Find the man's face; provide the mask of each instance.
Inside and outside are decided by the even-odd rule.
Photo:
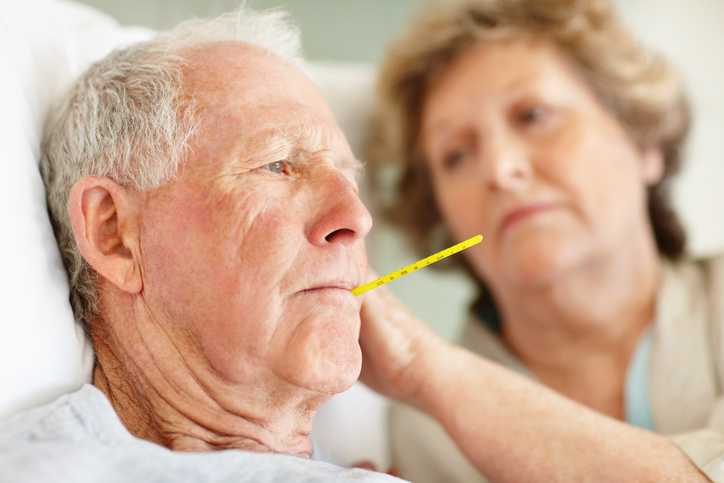
[[[142,215],[141,246],[143,258],[144,302],[149,313],[168,332],[187,341],[197,357],[206,358],[211,369],[224,380],[234,384],[268,380],[272,377],[305,388],[328,393],[339,392],[355,382],[362,363],[358,342],[360,301],[349,290],[361,282],[366,269],[364,238],[371,226],[371,217],[358,197],[355,177],[359,166],[324,100],[310,81],[300,71],[270,54],[242,43],[219,43],[185,53],[189,62],[184,75],[185,94],[193,98],[200,111],[200,125],[191,142],[191,150],[175,181],[147,195]]]

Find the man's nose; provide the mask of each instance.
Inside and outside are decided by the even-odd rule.
[[[335,169],[329,169],[319,181],[318,187],[323,194],[317,199],[320,205],[317,214],[308,231],[308,236],[311,242],[319,247],[337,243],[347,245],[363,239],[369,232],[372,226],[372,217],[360,198],[352,181],[339,171]]]
[[[519,140],[503,135],[498,135],[488,142],[483,154],[485,169],[485,186],[492,191],[520,191],[526,187],[531,177],[531,165],[528,152]]]

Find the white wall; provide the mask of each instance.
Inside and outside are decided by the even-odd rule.
[[[647,43],[656,46],[670,58],[684,73],[689,85],[693,105],[694,123],[689,146],[689,156],[675,193],[677,203],[686,215],[686,221],[690,234],[690,248],[693,253],[702,254],[721,251],[724,246],[724,194],[724,96],[721,92],[724,88],[724,3],[720,0],[621,0],[622,11],[626,19],[634,26]]]

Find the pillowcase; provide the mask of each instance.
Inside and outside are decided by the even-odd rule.
[[[0,241],[0,253],[4,254],[3,272],[0,283],[4,301],[0,329],[0,418],[18,410],[46,403],[88,381],[93,361],[92,350],[81,329],[74,321],[68,298],[68,285],[47,213],[44,190],[38,167],[42,126],[49,107],[84,68],[116,46],[148,37],[149,32],[141,29],[122,29],[111,19],[81,5],[51,0],[9,2],[0,21],[0,104],[2,108],[0,119],[0,144],[6,170],[0,178],[0,218],[8,229]]]

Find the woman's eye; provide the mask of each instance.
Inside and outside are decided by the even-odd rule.
[[[285,160],[280,160],[282,161],[277,161],[263,165],[262,168],[277,174],[290,175],[294,174],[293,166],[290,162]]]
[[[454,170],[460,166],[464,161],[467,153],[463,150],[455,150],[447,153],[443,156],[443,166],[446,171],[450,171]]]
[[[548,113],[547,109],[541,106],[533,106],[520,110],[517,115],[516,119],[520,124],[525,125],[534,125],[543,121],[547,117]]]

